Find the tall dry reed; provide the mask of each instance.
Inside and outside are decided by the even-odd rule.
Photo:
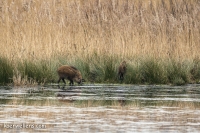
[[[100,55],[108,54],[118,55],[124,58],[139,56],[141,57],[149,55],[148,56],[165,58],[188,59],[192,59],[200,56],[199,52],[200,46],[200,2],[197,0],[142,0],[72,0],[15,0],[0,0],[0,38],[1,56],[7,57],[11,60],[18,59],[29,59],[33,60],[51,58],[58,55],[61,56],[65,55],[67,57],[83,57],[92,56],[94,51]]]

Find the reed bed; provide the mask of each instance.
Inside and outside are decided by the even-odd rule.
[[[6,68],[8,72],[1,72],[1,83],[9,83],[9,78],[16,79],[22,79],[27,76],[27,79],[32,79],[38,82],[56,82],[56,70],[59,65],[64,64],[69,64],[77,66],[81,71],[86,79],[91,82],[117,82],[116,75],[117,67],[122,60],[128,61],[128,71],[124,83],[164,83],[182,84],[192,82],[199,82],[200,76],[200,56],[199,52],[200,46],[200,2],[197,0],[142,0],[48,0],[15,0],[0,0],[0,45],[1,49],[0,56],[0,61],[5,62],[0,65],[0,67]],[[6,64],[10,64],[8,68]],[[3,76],[6,73],[7,77]]]

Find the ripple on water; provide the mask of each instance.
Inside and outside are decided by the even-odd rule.
[[[72,87],[66,86],[61,89],[56,88],[56,86],[50,86],[40,90],[40,87],[30,88],[0,89],[0,97],[1,101],[0,108],[0,131],[5,133],[11,129],[4,128],[4,124],[18,124],[22,123],[29,124],[42,124],[47,126],[44,128],[12,129],[12,131],[33,132],[110,132],[200,132],[200,120],[199,116],[200,112],[199,107],[200,109],[200,85],[173,86],[163,85],[108,85],[92,85],[86,86],[74,86]]]

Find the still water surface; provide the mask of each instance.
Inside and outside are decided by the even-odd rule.
[[[75,86],[71,87],[67,86],[63,86],[59,87],[55,85],[32,87],[14,87],[0,86],[0,132],[86,132],[90,133],[99,132],[112,132],[116,133],[133,132],[150,132],[167,133],[182,132],[187,133],[196,132],[196,133],[200,132],[200,85],[198,84],[179,86],[157,85],[93,85]]]

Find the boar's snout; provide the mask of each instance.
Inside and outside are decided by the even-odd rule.
[[[82,79],[81,78],[77,78],[75,79],[78,84],[82,84]]]

